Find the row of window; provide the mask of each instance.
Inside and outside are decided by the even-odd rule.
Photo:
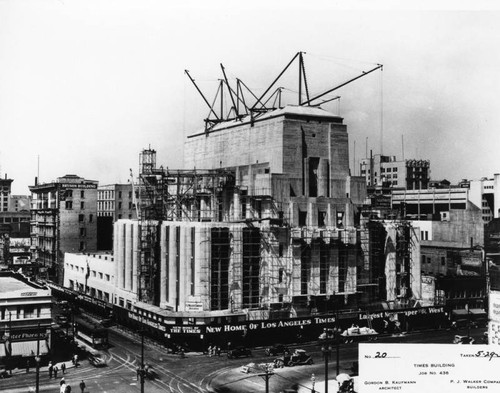
[[[65,192],[65,196],[66,198],[70,198],[73,197],[73,190],[66,190]],[[80,198],[85,198],[85,192],[86,191],[82,190],[80,192]]]
[[[115,193],[114,189],[109,191],[98,191],[98,199],[101,200],[114,200],[115,198]],[[123,194],[122,191],[118,191],[118,199],[122,199]],[[128,198],[131,199],[132,197],[132,191],[128,191]],[[136,198],[138,197],[138,193],[136,190],[135,194]]]
[[[432,262],[431,257],[427,256],[423,256],[421,257],[422,263],[422,265],[429,264]],[[441,257],[441,266],[445,266],[446,264],[446,257]]]
[[[112,278],[109,274],[105,274],[101,272],[98,272],[94,270],[91,270],[91,276],[95,278],[99,277],[99,279],[109,282]],[[66,263],[66,268],[84,274],[86,274],[86,268],[84,267],[80,267],[72,264]],[[71,285],[71,281],[70,279],[70,283]]]
[[[22,306],[18,304],[15,309],[6,307],[0,307],[0,320],[8,320],[36,318],[41,318],[41,306],[27,305]]]
[[[79,222],[85,222],[85,215],[83,214],[79,214],[78,219]],[[93,214],[89,214],[88,222],[91,223],[93,222],[93,216],[94,216]]]
[[[110,210],[114,210],[115,208],[115,202],[113,201],[107,201],[103,202],[98,200],[97,205],[97,210],[99,211]],[[128,208],[129,210],[134,208],[136,206],[131,202],[128,203]],[[123,204],[122,202],[118,202],[118,208],[119,210],[123,209]]]
[[[68,210],[72,210],[73,208],[73,201],[69,200],[66,200],[65,203],[65,209]],[[80,204],[80,209],[85,209],[85,202],[81,201]]]
[[[463,290],[459,291],[445,291],[445,298],[450,299],[456,299],[477,298],[483,298],[484,296],[481,290],[475,290],[477,291],[472,290],[466,291],[467,290]]]

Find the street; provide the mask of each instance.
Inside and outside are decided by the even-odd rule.
[[[242,373],[241,366],[253,363],[250,368],[256,365],[273,361],[275,357],[266,357],[263,348],[252,349],[252,358],[228,359],[225,353],[220,356],[209,357],[201,353],[188,353],[184,356],[168,353],[166,349],[147,340],[144,352],[145,364],[149,364],[156,373],[158,378],[145,380],[145,392],[199,393],[212,391],[221,392],[246,392],[265,391],[265,377],[262,372]],[[141,353],[141,337],[120,330],[115,327],[109,330],[110,349],[100,352],[107,363],[107,367],[97,368],[89,364],[88,360],[82,360],[80,367],[67,369],[65,376],[66,382],[71,385],[73,392],[79,392],[78,385],[83,378],[87,387],[85,391],[90,393],[133,392],[140,392],[140,383],[137,379],[137,369],[140,365]],[[311,377],[314,373],[317,385],[324,383],[324,362],[320,343],[310,343],[305,345],[291,345],[292,349],[300,347],[312,356],[314,364],[277,369],[269,378],[269,392],[278,392],[284,389],[310,386]],[[417,332],[398,336],[379,337],[377,342],[426,343],[451,343],[455,334],[467,334],[466,330],[441,330],[437,331]],[[30,387],[34,388],[36,374],[33,367],[28,374],[23,370],[17,370],[10,379],[0,379],[0,391],[9,393],[28,392]],[[351,372],[350,368],[358,356],[358,343],[340,345],[340,372]],[[57,380],[49,378],[45,366],[40,373],[40,392],[59,392],[60,373]],[[332,350],[329,362],[329,378],[334,378],[336,372],[335,349]],[[471,329],[471,334],[480,344],[484,328]]]

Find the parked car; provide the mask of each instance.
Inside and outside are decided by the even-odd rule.
[[[57,323],[61,326],[66,326],[68,323],[68,318],[66,316],[62,315],[57,315],[56,317]]]
[[[276,344],[272,346],[265,349],[265,354],[268,356],[273,356],[285,354],[287,352],[289,352],[289,348],[285,345],[281,344]]]
[[[309,365],[313,364],[313,360],[311,356],[307,354],[305,350],[301,349],[297,349],[291,354],[287,354],[281,357],[276,359],[274,363],[277,368],[286,366],[305,365]]]
[[[158,375],[151,365],[147,364],[144,368],[145,373],[145,377],[150,380],[153,380],[158,378]]]
[[[369,340],[377,340],[378,332],[371,328],[367,327],[360,327],[353,325],[353,326],[343,331],[341,335],[345,342],[348,343],[356,341]]]
[[[473,338],[469,336],[455,335],[454,338],[453,343],[456,344],[472,344],[475,342],[474,338]]]
[[[250,349],[246,348],[247,347],[240,346],[228,351],[227,353],[227,357],[229,358],[233,358],[246,357],[252,356],[251,353]]]
[[[97,354],[89,354],[87,357],[89,361],[89,363],[96,367],[102,367],[106,366],[106,363],[104,359]]]

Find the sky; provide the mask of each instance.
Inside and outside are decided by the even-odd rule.
[[[140,150],[150,147],[157,151],[157,162],[165,167],[182,168],[184,139],[203,128],[209,110],[184,72],[188,70],[210,102],[214,98],[223,63],[231,84],[238,77],[257,94],[263,92],[298,51],[302,51],[311,95],[320,93],[381,64],[384,69],[365,76],[330,95],[342,97],[321,107],[343,117],[349,133],[351,174],[359,174],[356,163],[369,152],[431,160],[431,178],[455,181],[488,177],[500,171],[500,115],[498,94],[500,90],[500,9],[491,1],[421,1],[418,6],[405,7],[394,1],[260,1],[244,2],[191,0],[180,2],[152,0],[0,0],[0,176],[13,179],[13,194],[27,194],[37,174],[42,182],[49,182],[67,174],[74,174],[106,184],[128,182],[131,168],[137,177]],[[298,73],[295,64],[279,84],[285,88],[284,102],[297,103]]]

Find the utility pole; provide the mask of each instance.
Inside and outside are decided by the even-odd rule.
[[[265,371],[265,373],[256,374],[259,376],[263,377],[265,382],[265,393],[269,393],[270,392],[269,387],[269,381],[271,376],[275,374],[269,370],[269,366],[266,366]]]
[[[144,393],[144,382],[145,374],[144,355],[144,328],[142,328],[141,331],[141,362],[140,377],[141,389],[141,393]]]
[[[37,353],[35,358],[36,366],[36,385],[35,389],[36,393],[39,393],[39,383],[40,363],[40,323],[38,320],[37,341]]]

